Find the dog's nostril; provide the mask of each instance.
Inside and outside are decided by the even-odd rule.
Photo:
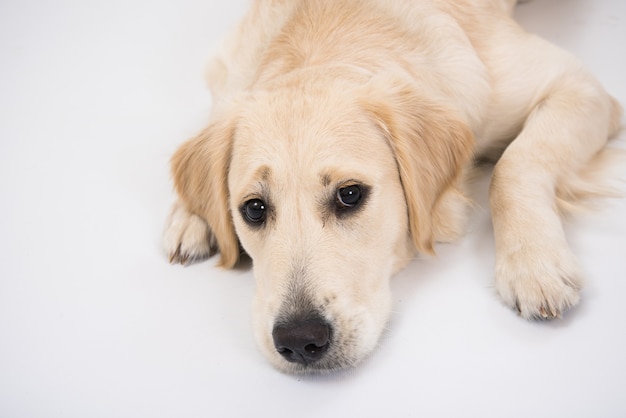
[[[329,347],[330,329],[329,325],[323,320],[316,320],[291,324],[275,326],[272,334],[275,346],[278,352],[288,361],[306,365],[322,358]]]
[[[277,347],[277,351],[282,355],[291,357],[293,355],[293,351],[285,347]]]
[[[305,345],[304,349],[309,355],[314,356],[318,354],[320,352],[319,351],[324,349],[325,345],[320,347],[314,344],[310,344],[306,346]]]

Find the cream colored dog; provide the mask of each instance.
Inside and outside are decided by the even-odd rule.
[[[212,62],[208,76],[214,100],[210,126],[179,149],[172,159],[174,183],[180,199],[174,206],[165,235],[165,246],[171,261],[183,263],[221,252],[221,267],[234,267],[243,248],[252,258],[257,287],[254,309],[254,329],[262,351],[277,368],[290,372],[333,370],[353,366],[374,348],[391,311],[390,277],[414,258],[414,252],[432,253],[434,241],[450,241],[462,234],[467,203],[463,190],[466,175],[478,158],[496,160],[490,194],[496,249],[496,288],[503,301],[527,318],[553,318],[578,302],[581,278],[565,239],[558,208],[559,200],[595,190],[582,190],[584,175],[620,125],[621,108],[574,57],[547,42],[525,32],[509,17],[515,1],[494,0],[258,0]]]

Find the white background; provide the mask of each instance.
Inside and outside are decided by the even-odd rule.
[[[567,224],[568,238],[588,278],[581,305],[559,322],[531,323],[520,319],[497,300],[492,286],[493,245],[483,183],[469,234],[458,244],[438,247],[439,258],[414,262],[393,281],[395,313],[378,350],[354,371],[326,377],[287,377],[271,368],[257,350],[250,327],[250,308],[254,285],[250,270],[219,271],[212,260],[185,268],[168,264],[159,244],[163,222],[173,197],[167,159],[183,140],[195,134],[206,122],[211,103],[201,75],[213,45],[244,11],[245,1],[149,0],[9,0],[0,2],[0,417],[354,417],[626,417],[626,199],[603,200],[600,212],[578,216]],[[516,13],[525,26],[577,54],[622,103],[626,103],[626,3],[622,0],[538,0],[519,7]]]

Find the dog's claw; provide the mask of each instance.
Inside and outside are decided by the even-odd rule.
[[[515,311],[519,315],[528,319],[543,320],[562,319],[562,311],[559,309],[548,303],[545,304],[537,308],[537,311],[531,313],[523,311],[521,304],[519,299],[515,299],[515,302],[512,307]]]
[[[540,307],[538,313],[535,317],[537,319],[547,320],[556,319],[562,319],[562,315],[560,311],[552,306],[553,305],[548,304]],[[519,312],[519,307],[517,307],[517,308]]]
[[[558,318],[560,317],[560,313],[554,308],[551,306],[549,306],[550,312],[552,316],[552,318]]]
[[[517,313],[521,315],[521,309],[519,299],[516,298],[515,303],[515,307],[517,311]]]
[[[170,253],[169,258],[169,263],[172,264],[176,264],[180,262],[180,253],[181,245],[179,244],[176,249],[176,250]]]
[[[176,250],[169,255],[169,260],[170,264],[180,264],[186,266],[192,262],[196,258],[187,253],[188,252],[182,253],[181,250],[181,244],[179,244]]]

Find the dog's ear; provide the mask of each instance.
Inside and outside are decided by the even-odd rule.
[[[420,252],[434,254],[433,243],[438,228],[436,212],[439,200],[446,191],[453,188],[465,165],[472,154],[474,139],[470,128],[457,114],[444,106],[429,101],[424,93],[408,82],[388,78],[384,80],[371,80],[364,102],[365,108],[372,114],[388,139],[395,156],[408,210],[410,232],[415,246]]]
[[[189,211],[203,218],[208,224],[213,234],[221,256],[219,265],[225,268],[232,268],[238,261],[240,252],[238,240],[234,228],[229,207],[228,172],[235,127],[235,123],[234,119],[220,119],[212,123],[198,135],[185,143],[179,148],[172,158],[171,163],[172,172],[175,188],[180,198]]]

